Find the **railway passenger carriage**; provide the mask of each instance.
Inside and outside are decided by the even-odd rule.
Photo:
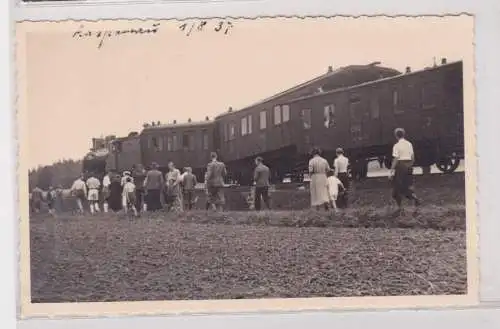
[[[218,134],[215,138],[221,159],[225,162],[228,168],[230,179],[246,185],[251,183],[254,163],[252,159],[257,155],[264,156],[266,163],[271,167],[273,181],[281,181],[286,174],[296,170],[297,144],[297,133],[295,125],[298,119],[290,113],[289,101],[295,98],[327,92],[336,89],[382,78],[398,75],[400,72],[389,68],[377,66],[378,62],[367,65],[353,65],[334,70],[330,67],[327,73],[312,80],[299,85],[238,111],[229,111],[216,117],[216,130]]]
[[[367,169],[367,161],[383,157],[388,168],[392,160],[392,146],[395,142],[393,132],[396,127],[404,127],[415,148],[416,166],[426,167],[436,164],[441,171],[452,172],[458,167],[459,162],[464,156],[462,76],[462,62],[457,62],[426,69],[422,71],[411,73],[408,68],[405,74],[336,90],[319,95],[308,96],[293,100],[289,104],[292,116],[302,118],[301,123],[294,125],[299,157],[308,159],[308,151],[314,145],[323,149],[327,158],[331,161],[335,156],[335,148],[343,147],[354,166],[354,170],[358,175],[365,176]]]
[[[166,167],[169,161],[173,161],[178,167],[192,167],[194,173],[198,179],[202,181],[207,162],[210,157],[210,153],[214,148],[213,138],[214,134],[214,122],[207,117],[205,121],[180,123],[165,124],[145,125],[141,135],[142,163],[148,165],[155,161],[159,164],[162,171],[167,171]]]
[[[313,146],[321,147],[328,161],[332,164],[336,147],[343,147],[351,162],[351,171],[353,176],[366,177],[368,161],[377,159],[389,167],[392,160],[393,131],[397,127],[403,127],[414,146],[417,166],[429,167],[435,163],[442,172],[453,172],[464,157],[462,62],[447,63],[444,58],[440,64],[414,73],[408,67],[404,73],[390,68],[380,67],[377,63],[349,66],[335,70],[330,67],[328,73],[235,112],[231,108],[211,121],[207,116],[206,121],[163,124],[144,124],[141,134],[133,133],[106,144],[109,152],[93,152],[89,158],[93,161],[84,161],[84,170],[100,167],[99,162],[105,159],[107,169],[128,170],[136,163],[142,163],[147,166],[154,161],[160,164],[162,170],[166,170],[167,161],[172,161],[179,167],[190,166],[201,181],[212,150],[216,151],[227,166],[229,174],[228,180],[245,185],[252,183],[253,159],[262,155],[272,171],[272,181],[279,182],[289,174],[293,180],[301,180],[306,170],[310,152]]]

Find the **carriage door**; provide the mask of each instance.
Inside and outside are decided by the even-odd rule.
[[[365,131],[364,130],[364,113],[362,105],[361,98],[357,95],[351,95],[349,102],[350,124],[350,140],[353,148],[357,148],[363,145]]]
[[[371,140],[375,143],[379,143],[382,141],[383,137],[382,127],[382,123],[380,119],[380,100],[375,90],[370,97],[369,112],[369,119],[368,126],[370,130],[369,136],[369,140]]]

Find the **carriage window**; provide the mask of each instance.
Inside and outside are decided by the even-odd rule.
[[[224,141],[228,141],[229,140],[229,136],[228,129],[229,131],[228,124],[224,124],[223,127],[224,131],[223,132],[223,137]]]
[[[231,122],[229,125],[229,140],[234,140],[236,136],[236,126],[234,122]]]
[[[260,129],[266,129],[267,123],[267,110],[266,112],[265,110],[260,112]]]
[[[392,94],[392,99],[393,109],[394,113],[402,113],[403,111],[400,102],[400,96],[397,90],[394,90]]]
[[[361,103],[360,101],[350,102],[350,117],[351,123],[358,122],[362,121],[362,111],[361,106],[360,108]]]
[[[192,132],[190,135],[189,133],[189,143],[188,148],[190,151],[194,151],[195,149],[195,136]]]
[[[289,105],[283,105],[282,108],[282,119],[283,123],[286,122],[288,122],[290,119],[290,109]]]
[[[281,107],[279,106],[275,106],[274,109],[274,123],[275,125],[279,125],[281,122]]]
[[[164,150],[163,149],[164,142],[163,144],[163,138],[157,138],[158,144],[158,148],[157,146],[158,151]]]
[[[311,127],[311,110],[309,109],[303,109],[301,112],[302,122],[303,120],[303,125],[304,129],[310,129]]]
[[[153,148],[159,151],[160,149],[161,151],[163,144],[162,146],[161,140],[162,142],[161,138],[159,138],[155,136],[154,135],[151,139],[151,148]]]
[[[435,107],[437,91],[437,86],[435,83],[431,82],[432,83],[427,83],[423,86],[421,90],[422,108],[425,109],[429,109]]]
[[[172,136],[168,136],[167,139],[167,151],[172,151],[173,149]]]
[[[251,115],[250,115],[241,119],[241,134],[242,136],[247,135],[252,133],[252,119]]]
[[[379,101],[377,97],[373,97],[371,100],[370,109],[371,111],[371,115],[372,119],[378,119],[380,115]]]
[[[333,104],[331,104],[324,107],[324,123],[326,128],[329,128],[333,126],[335,122],[334,121],[335,109],[335,105]]]
[[[173,151],[176,151],[178,148],[177,134],[176,136],[175,133],[172,137],[172,147]]]
[[[208,135],[207,131],[204,131],[203,134],[203,150],[208,150],[209,146],[208,143],[209,145]]]
[[[243,136],[247,134],[247,117],[243,117],[241,120],[241,135]]]
[[[248,134],[252,134],[252,115],[249,115],[248,118],[247,123],[248,121]]]

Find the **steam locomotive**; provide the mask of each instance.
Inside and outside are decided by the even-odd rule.
[[[404,73],[381,65],[377,62],[366,65],[351,65],[334,70],[330,66],[327,73],[237,111],[232,108],[211,120],[207,117],[203,121],[162,124],[158,122],[144,125],[140,133],[135,132],[120,138],[94,139],[92,151],[84,159],[83,171],[94,171],[103,175],[106,170],[128,171],[136,163],[147,165],[154,161],[160,164],[162,171],[170,160],[182,167],[191,166],[198,179],[202,178],[211,151],[216,151],[229,170],[228,180],[244,185],[251,184],[254,158],[261,155],[272,171],[272,179],[279,183],[287,176],[293,181],[301,181],[307,169],[310,150],[314,147],[321,147],[325,158],[332,163],[336,147],[343,148],[351,163],[351,174],[359,178],[366,177],[369,160],[377,160],[390,167],[392,146],[395,142],[393,132],[396,127],[403,127],[415,148],[416,166],[428,167],[435,164],[441,172],[450,173],[455,171],[464,155],[463,86],[463,65],[461,61],[449,63],[443,58],[440,64],[413,72],[409,66]]]

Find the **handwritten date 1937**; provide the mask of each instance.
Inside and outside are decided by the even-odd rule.
[[[233,26],[232,22],[228,21],[219,21],[212,26],[209,26],[209,21],[201,20],[203,21],[188,23],[186,22],[179,25],[179,29],[184,32],[186,36],[190,36],[194,32],[200,32],[206,30],[211,29],[216,32],[220,32],[227,35],[229,31]]]
[[[99,49],[103,46],[105,39],[109,38],[118,37],[126,35],[148,35],[155,34],[159,31],[160,23],[154,23],[151,27],[145,28],[144,27],[124,29],[110,30],[103,30],[97,31],[85,30],[83,24],[77,31],[73,33],[73,38],[79,39],[88,38],[94,38],[98,40],[97,48]]]

